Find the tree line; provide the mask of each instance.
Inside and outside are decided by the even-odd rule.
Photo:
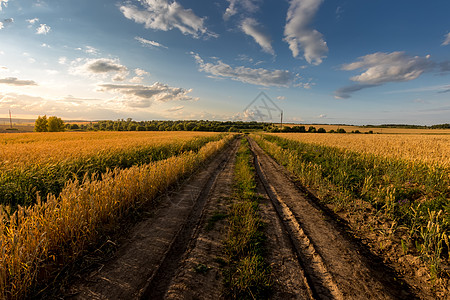
[[[52,116],[48,118],[45,114],[43,117],[40,116],[36,119],[35,124],[34,131],[37,132],[60,132],[65,130],[65,124],[63,120],[62,119],[55,116]]]

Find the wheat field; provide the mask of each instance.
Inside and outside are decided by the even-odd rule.
[[[384,134],[380,135],[354,134],[337,134],[297,133],[274,133],[274,135],[288,139],[308,143],[326,146],[336,147],[342,149],[392,158],[405,159],[411,161],[416,161],[441,165],[450,167],[450,135],[424,135],[418,134],[400,135]]]
[[[184,142],[192,139],[196,137],[211,137],[219,133],[201,132],[165,132],[64,132],[62,133],[37,133],[7,134],[0,134],[0,168],[10,168],[32,164],[60,163],[66,161],[91,156],[100,152],[116,152],[120,150],[131,149],[148,146],[156,145],[160,146],[177,142]]]

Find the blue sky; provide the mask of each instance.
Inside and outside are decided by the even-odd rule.
[[[5,117],[10,109],[15,117],[35,117],[43,114],[60,116],[66,119],[114,119],[130,117],[137,120],[166,119],[251,120],[259,113],[257,105],[243,111],[262,91],[283,111],[286,122],[368,124],[402,123],[431,125],[450,122],[450,1],[382,0],[223,0],[211,1],[163,0],[97,1],[37,0],[0,0],[0,117]]]

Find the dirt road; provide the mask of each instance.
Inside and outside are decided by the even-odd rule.
[[[225,215],[233,200],[233,177],[236,152],[239,144],[238,139],[194,176],[182,184],[180,188],[164,197],[154,214],[136,225],[121,244],[114,258],[103,267],[73,283],[63,298],[68,299],[221,299],[224,294],[222,269],[224,264],[223,255],[223,243],[227,236],[228,223]],[[412,299],[416,298],[405,283],[398,279],[396,275],[353,238],[327,213],[314,204],[292,181],[284,168],[271,159],[254,141],[250,140],[258,182],[258,191],[261,197],[260,214],[267,226],[265,230],[267,254],[266,259],[271,267],[273,282],[272,299]]]

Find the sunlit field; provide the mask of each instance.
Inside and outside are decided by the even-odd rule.
[[[104,234],[117,227],[122,219],[138,208],[144,205],[152,205],[155,198],[166,189],[193,172],[227,145],[233,136],[228,135],[168,132],[158,133],[110,133],[45,134],[41,135],[36,134],[12,136],[4,139],[9,159],[14,157],[14,149],[18,151],[17,171],[0,173],[0,189],[3,202],[12,188],[15,196],[22,192],[23,198],[12,198],[0,207],[0,244],[2,248],[0,255],[0,299],[23,299],[37,281],[44,282],[79,257]],[[98,164],[106,167],[99,171],[94,171],[91,176],[78,178],[66,173],[79,168],[86,171]],[[42,161],[53,163],[27,169],[26,152],[21,145],[33,153],[37,151],[45,151],[45,155],[35,155],[28,158],[30,164]],[[96,152],[105,149],[111,151],[106,164]],[[91,159],[84,163],[78,159],[82,155],[95,154],[95,159]],[[57,160],[66,160],[66,156],[75,158],[74,162],[61,163]],[[54,192],[48,186],[56,186]],[[46,189],[36,195],[40,188]],[[135,147],[144,149],[136,152]],[[34,189],[26,190],[34,185]]]
[[[33,133],[11,134],[0,134],[0,168],[4,167],[11,168],[21,165],[53,163],[75,159],[90,156],[99,152],[113,152],[128,149],[133,149],[155,145],[160,145],[186,141],[198,137],[210,137],[218,134],[217,133],[203,132],[168,132],[115,132],[103,131],[101,132],[77,132],[55,133]]]
[[[400,135],[384,134],[380,135],[352,134],[327,134],[305,133],[296,134],[290,133],[277,133],[272,135],[280,136],[287,139],[326,146],[330,146],[362,153],[368,153],[386,157],[406,159],[410,161],[419,161],[429,163],[435,163],[446,166],[450,166],[450,135],[422,135],[416,134]]]

